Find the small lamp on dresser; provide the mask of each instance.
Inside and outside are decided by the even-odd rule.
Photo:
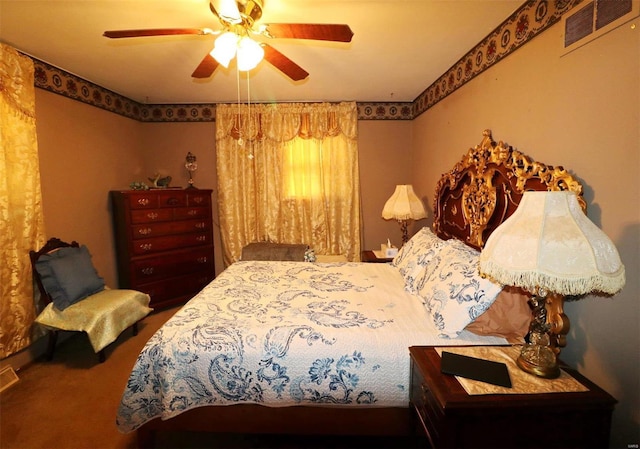
[[[564,191],[526,191],[516,211],[495,230],[488,239],[480,256],[480,272],[501,284],[521,287],[532,294],[533,319],[531,323],[528,343],[524,345],[517,362],[518,366],[525,371],[540,377],[555,378],[560,374],[557,362],[558,347],[565,346],[564,337],[569,331],[569,321],[563,311],[564,295],[578,296],[592,293],[615,294],[623,288],[625,283],[625,271],[617,250],[612,242],[584,213],[574,192]]]
[[[409,220],[416,220],[426,218],[426,212],[422,201],[418,198],[414,192],[412,185],[397,185],[393,194],[387,201],[384,206],[382,213],[382,217],[386,220],[393,219],[397,220],[401,227],[402,235],[402,240],[403,246],[408,240],[408,233],[407,228]]]
[[[191,189],[195,188],[193,180],[193,173],[198,169],[196,156],[189,152],[188,152],[185,163],[185,167],[188,172],[189,176],[188,184],[189,184],[187,188]]]

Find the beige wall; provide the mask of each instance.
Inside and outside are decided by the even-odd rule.
[[[389,238],[393,244],[397,246],[401,245],[401,234],[399,224],[393,220],[387,221],[381,217],[382,210],[386,200],[393,194],[396,184],[407,184],[411,182],[409,178],[411,163],[412,124],[408,121],[360,121],[358,131],[359,160],[363,225],[363,249],[379,249],[381,244]],[[416,191],[417,195],[421,197],[427,192]]]
[[[67,241],[76,240],[90,249],[96,268],[109,286],[117,286],[117,280],[110,206],[108,194],[109,190],[126,188],[143,170],[143,160],[139,151],[142,141],[142,129],[138,122],[117,115],[40,89],[36,89],[36,117],[45,226],[47,237],[57,237]]]
[[[638,281],[640,237],[640,60],[640,21],[636,19],[567,55],[560,57],[561,31],[559,23],[478,77],[414,120],[413,184],[421,191],[429,191],[443,171],[457,161],[468,148],[480,142],[484,128],[492,129],[495,140],[504,140],[535,159],[551,165],[563,165],[584,184],[589,217],[608,234],[618,248],[627,272],[626,288],[613,298],[589,297],[566,305],[565,310],[572,322],[567,345],[560,356],[619,400],[615,410],[612,434],[612,447],[627,447],[640,442],[640,335],[638,331],[640,290]]]

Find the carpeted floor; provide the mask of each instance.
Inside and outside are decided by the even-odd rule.
[[[168,309],[150,315],[140,324],[138,335],[134,337],[128,329],[106,350],[107,360],[100,364],[85,335],[75,334],[58,345],[53,361],[37,361],[19,372],[19,382],[0,394],[0,449],[136,449],[136,433],[122,434],[116,429],[115,418],[119,401],[130,371],[140,350],[157,329],[175,313],[176,309]],[[180,433],[159,435],[158,449],[183,448],[252,449],[386,448],[390,449],[428,447],[424,439],[419,437],[406,439],[346,437],[335,438],[293,437],[258,435],[217,435]]]

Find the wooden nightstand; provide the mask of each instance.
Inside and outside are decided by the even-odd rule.
[[[606,392],[574,370],[563,365],[562,369],[587,388],[585,392],[560,392],[537,394],[503,394],[469,395],[455,377],[441,373],[441,358],[433,346],[410,347],[412,377],[410,394],[411,406],[415,411],[420,424],[433,448],[463,448],[476,447],[499,448],[606,448],[609,444],[611,416],[616,400]]]
[[[364,250],[366,251],[362,251],[361,257],[361,261],[363,262],[370,263],[388,263],[394,260],[392,259],[394,258],[378,258],[372,250]]]

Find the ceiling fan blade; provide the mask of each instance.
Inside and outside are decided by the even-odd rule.
[[[290,38],[320,40],[342,42],[350,42],[353,36],[353,32],[348,25],[338,24],[304,24],[282,23],[265,24],[266,35],[276,38]]]
[[[264,58],[270,63],[294,81],[302,80],[308,77],[309,73],[283,54],[274,48],[266,44],[263,44],[264,54]]]
[[[153,36],[176,35],[201,35],[214,34],[213,30],[205,29],[181,28],[174,28],[170,29],[146,29],[104,31],[103,36],[110,38],[121,38],[142,37]]]
[[[194,78],[207,78],[211,76],[218,66],[220,64],[209,54],[207,54],[198,66],[194,71],[191,76]]]

